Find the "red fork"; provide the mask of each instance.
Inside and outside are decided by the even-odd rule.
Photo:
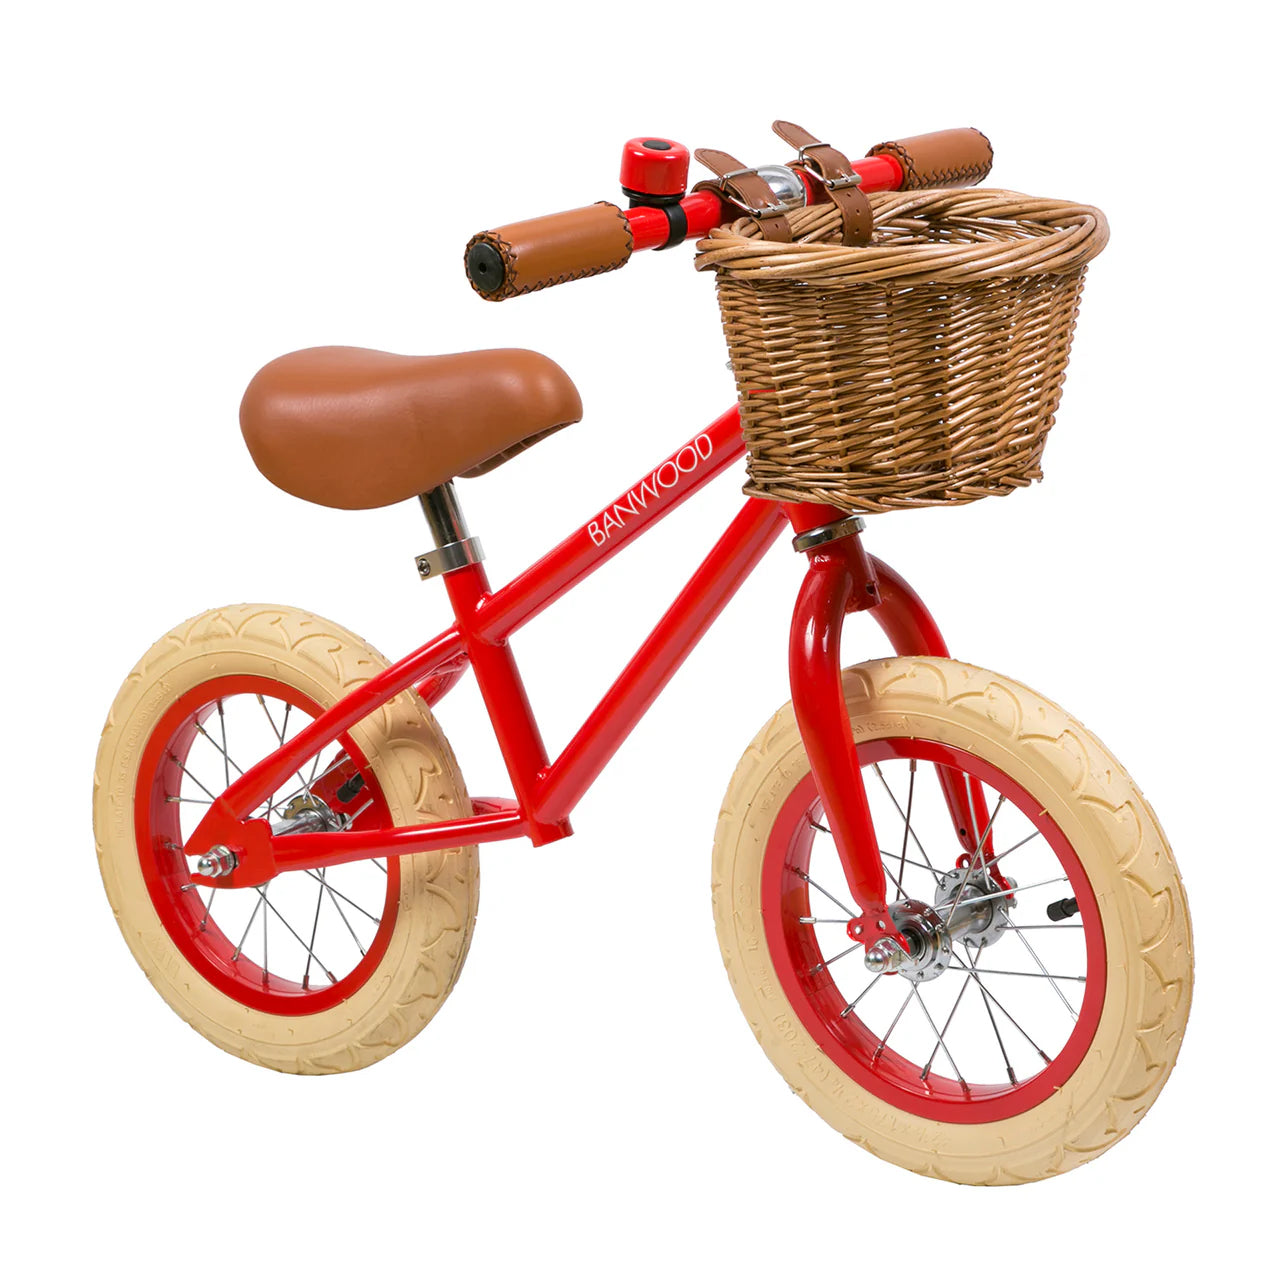
[[[842,687],[840,651],[845,614],[875,607],[881,602],[875,570],[860,541],[861,522],[836,509],[796,504],[786,511],[798,534],[797,545],[810,559],[792,619],[789,669],[793,707],[821,800],[850,892],[863,914],[849,925],[850,937],[869,946],[885,934],[905,945],[889,917],[886,900],[886,881]]]

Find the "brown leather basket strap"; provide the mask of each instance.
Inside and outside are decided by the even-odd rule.
[[[503,300],[558,284],[618,269],[628,261],[634,246],[629,222],[620,207],[604,201],[590,206],[528,220],[477,233],[468,243],[463,260],[472,287],[487,300]]]
[[[697,149],[694,154],[697,160],[718,175],[717,181],[705,180],[695,185],[695,190],[715,190],[748,213],[755,221],[762,235],[771,241],[786,242],[792,238],[785,216],[786,208],[777,201],[768,183],[754,170],[748,168],[728,153],[712,149]]]
[[[882,143],[872,148],[867,155],[889,154],[899,163],[903,172],[902,190],[969,186],[982,182],[989,175],[993,161],[993,151],[989,140],[977,129],[961,128],[935,132]]]
[[[872,230],[872,213],[869,202],[859,187],[860,178],[845,155],[799,125],[778,119],[773,125],[774,132],[799,151],[799,159],[792,167],[803,169],[820,181],[841,214],[843,243],[850,246],[863,245],[870,242]]]

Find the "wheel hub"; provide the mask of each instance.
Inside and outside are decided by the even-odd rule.
[[[942,916],[932,907],[918,900],[907,899],[891,905],[890,914],[896,927],[908,944],[909,952],[896,971],[914,982],[928,981],[939,977],[951,963],[952,943]]]
[[[985,872],[967,867],[958,867],[942,877],[935,894],[935,908],[948,922],[947,928],[952,940],[988,946],[999,940],[1009,921],[1009,911],[1017,902],[1012,892],[1017,886],[1016,880],[1006,879],[1010,892],[1001,894],[1002,886],[995,884]]]
[[[281,811],[282,820],[271,825],[274,836],[318,832],[337,832],[345,830],[349,824],[347,818],[334,812],[322,799],[308,791],[291,800]]]
[[[908,945],[906,950],[893,938],[885,937],[868,947],[864,958],[867,969],[876,973],[897,973],[916,983],[935,980],[949,969],[956,944],[975,943],[981,947],[998,941],[1008,923],[1009,910],[1017,901],[1010,892],[1001,896],[1001,889],[993,885],[987,875],[962,866],[940,878],[933,906],[915,899],[903,899],[888,908],[895,928]],[[1016,888],[1016,882],[1009,880],[1010,888]]]

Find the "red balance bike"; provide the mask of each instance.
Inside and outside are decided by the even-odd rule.
[[[129,947],[155,988],[182,1018],[223,1050],[279,1071],[328,1074],[370,1066],[421,1032],[455,986],[478,910],[478,845],[523,837],[538,847],[569,837],[574,807],[767,550],[786,531],[800,555],[789,655],[791,697],[746,748],[721,804],[713,851],[714,922],[733,990],[763,1049],[796,1093],[836,1129],[884,1159],[932,1176],[976,1184],[1036,1180],[1088,1161],[1130,1131],[1164,1085],[1181,1041],[1193,987],[1190,923],[1178,872],[1156,817],[1121,765],[1079,721],[1022,684],[950,657],[938,626],[903,576],[863,548],[863,521],[846,506],[750,496],[584,724],[555,758],[549,757],[508,642],[519,629],[744,455],[743,426],[758,391],[739,370],[740,404],[696,434],[512,582],[492,588],[452,481],[484,472],[582,415],[577,389],[556,363],[523,349],[411,358],[353,347],[288,354],[257,373],[242,402],[242,430],[256,464],[271,481],[304,500],[355,510],[419,498],[436,546],[417,560],[421,577],[442,580],[455,623],[392,665],[350,630],[299,609],[268,605],[224,606],[180,624],[147,652],[125,681],[106,722],[95,771],[94,831],[105,888]],[[847,232],[871,193],[965,186],[986,175],[982,135],[962,129],[884,145],[857,162],[808,136],[791,165],[745,170],[720,153],[699,153],[720,176],[687,192],[688,152],[666,139],[638,139],[623,152],[628,210],[606,203],[481,234],[467,247],[467,275],[483,297],[501,299],[621,266],[633,253],[749,226],[762,254],[786,250],[786,218],[841,216]],[[472,795],[432,710],[468,671],[474,675],[509,775],[510,798]],[[841,626],[853,610],[871,614],[894,655],[841,668]]]

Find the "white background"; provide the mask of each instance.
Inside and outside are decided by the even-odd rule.
[[[779,5],[28,5],[0,34],[4,138],[5,840],[6,1246],[22,1275],[123,1268],[142,1274],[386,1274],[753,1275],[1020,1269],[1046,1275],[1190,1268],[1261,1247],[1273,1125],[1275,776],[1273,587],[1275,209],[1261,6],[1217,3],[1192,26],[1175,5],[780,7]],[[795,119],[856,154],[883,138],[975,123],[995,141],[995,184],[1098,203],[1111,218],[1112,244],[1093,268],[1045,483],[1000,503],[876,518],[868,542],[919,586],[959,655],[1040,687],[1098,731],[1144,786],[1177,851],[1192,902],[1200,969],[1182,1061],[1149,1119],[1104,1158],[1060,1180],[994,1193],[933,1183],[876,1161],[829,1130],[792,1095],[756,1046],[724,979],[709,911],[709,852],[720,796],[743,746],[785,696],[785,631],[801,565],[780,543],[576,812],[576,838],[538,853],[514,844],[484,851],[482,914],[465,976],[423,1036],[373,1070],[333,1080],[275,1076],[220,1053],[171,1015],[136,968],[112,922],[94,862],[88,797],[97,734],[120,679],[156,636],[207,606],[252,599],[296,603],[338,619],[396,657],[445,624],[444,593],[412,568],[428,537],[414,505],[355,514],[310,507],[274,490],[254,470],[236,430],[239,393],[257,367],[283,350],[335,341],[419,353],[527,344],[559,360],[581,386],[587,419],[461,493],[500,581],[626,487],[733,398],[710,280],[693,273],[690,251],[640,256],[624,272],[493,307],[466,286],[460,251],[477,228],[616,196],[616,156],[625,138],[650,130],[761,162],[786,158],[769,121]],[[519,638],[518,653],[550,745],[562,745],[740,500],[728,476]],[[469,683],[440,708],[474,791],[508,789]],[[850,628],[850,661],[883,648],[866,621]]]

